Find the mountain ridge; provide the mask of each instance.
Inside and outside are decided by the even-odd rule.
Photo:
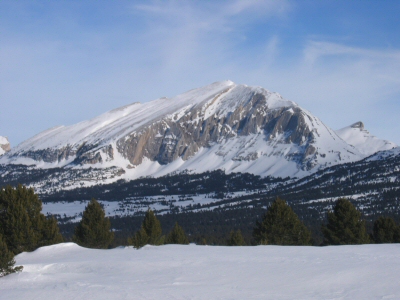
[[[161,176],[174,172],[192,172],[199,173],[211,170],[220,169],[226,172],[247,172],[261,176],[299,177],[306,176],[322,168],[332,165],[360,160],[368,155],[348,143],[320,120],[294,102],[285,99],[280,95],[262,88],[236,84],[231,81],[222,81],[189,91],[172,98],[161,98],[145,103],[135,103],[112,110],[90,120],[69,126],[57,126],[43,132],[23,142],[0,158],[0,164],[16,164],[34,165],[38,168],[120,168],[109,180],[132,179],[144,176]]]

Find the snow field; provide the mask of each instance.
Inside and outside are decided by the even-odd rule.
[[[148,246],[138,250],[127,247],[105,250],[85,249],[70,242],[41,248],[31,253],[22,253],[16,257],[17,265],[24,265],[23,273],[9,275],[0,279],[0,299],[72,299],[76,300],[107,299],[364,299],[400,299],[400,283],[398,277],[400,269],[400,244],[317,247],[286,247],[278,246],[232,247],[167,245],[158,247]]]
[[[197,195],[187,195],[183,198],[179,197],[182,195],[159,195],[144,197],[127,199],[120,201],[113,201],[97,200],[103,206],[106,217],[121,216],[130,216],[145,212],[150,208],[158,214],[163,214],[171,210],[171,206],[183,209],[189,208],[189,206],[204,205],[220,201],[221,199],[210,198],[212,194],[201,194]],[[43,203],[42,206],[42,213],[45,215],[59,215],[61,218],[65,217],[72,218],[69,222],[79,222],[81,219],[81,215],[90,201],[91,200],[84,200],[80,201],[73,201],[69,202],[63,201]],[[239,197],[250,193],[252,192],[235,192],[228,194],[233,197]],[[200,207],[199,210],[206,210],[206,207]],[[190,208],[191,211],[198,211],[194,208]]]

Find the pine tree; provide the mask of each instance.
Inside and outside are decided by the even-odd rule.
[[[41,229],[41,233],[42,237],[39,243],[40,246],[51,245],[62,243],[64,240],[62,236],[59,232],[59,227],[58,229],[57,221],[54,217],[47,219],[42,214],[41,216],[42,220],[41,221],[43,225]]]
[[[136,248],[140,248],[147,244],[154,245],[161,245],[165,243],[165,238],[162,234],[162,230],[160,222],[155,215],[153,211],[149,208],[145,215],[145,217],[142,223],[141,228],[132,238],[128,239],[128,243],[132,245]]]
[[[390,217],[386,217],[380,216],[374,223],[373,228],[373,232],[372,236],[375,243],[400,243],[400,227],[396,225],[395,221],[391,218]]]
[[[109,219],[105,217],[105,212],[101,205],[93,198],[86,207],[81,220],[75,229],[75,234],[73,238],[73,241],[80,245],[84,247],[99,249],[106,249],[111,243],[114,237],[114,233],[110,229],[111,225]]]
[[[62,237],[59,231],[56,221],[47,220],[45,216],[41,213],[42,207],[41,201],[31,188],[27,188],[19,184],[16,188],[8,186],[0,190],[0,234],[2,234],[9,250],[16,254],[25,251],[32,251],[39,247],[62,241]],[[47,230],[47,226],[52,226],[52,231]]]
[[[10,251],[8,250],[6,242],[3,239],[2,235],[0,235],[0,277],[2,277],[12,273],[18,272],[22,271],[23,267],[22,266],[14,267],[15,262],[14,258],[14,254]]]
[[[153,245],[157,245],[164,244],[160,241],[162,234],[162,230],[160,222],[157,218],[154,213],[151,209],[147,209],[149,210],[147,211],[143,222],[142,225],[148,237],[149,237],[148,244]]]
[[[277,198],[269,207],[263,217],[261,222],[257,221],[253,233],[254,240],[258,244],[291,245],[311,245],[311,233],[299,219],[292,209],[288,206],[284,200]]]
[[[227,245],[230,246],[242,246],[246,245],[246,244],[240,230],[234,231],[232,230],[230,234],[230,236],[228,240],[227,241]]]
[[[365,244],[370,242],[369,237],[366,231],[365,222],[361,218],[361,214],[349,200],[342,198],[337,201],[333,211],[327,213],[328,224],[326,226],[322,225],[322,232],[324,236],[323,245],[335,245],[358,244]]]
[[[128,239],[128,244],[132,245],[136,248],[138,249],[148,244],[149,238],[145,230],[142,225],[140,230],[136,232],[132,238]]]
[[[189,244],[189,241],[182,227],[177,224],[179,223],[176,222],[173,228],[166,238],[166,244]]]

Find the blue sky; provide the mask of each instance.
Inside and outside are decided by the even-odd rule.
[[[314,114],[335,130],[361,120],[372,134],[400,144],[399,110],[400,104],[400,1],[391,0],[335,1],[273,1],[242,0],[238,1],[15,1],[1,0],[0,6],[0,135],[8,136],[12,146],[48,128],[59,125],[70,125],[96,116],[111,109],[134,102],[145,102],[164,96],[171,97],[193,88],[228,79],[238,83],[261,86],[297,103]]]

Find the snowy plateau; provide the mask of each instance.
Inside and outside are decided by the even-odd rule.
[[[38,299],[74,299],[78,300],[125,299],[264,299],[278,300],[297,299],[340,299],[359,300],[378,299],[400,299],[400,286],[398,276],[400,269],[400,244],[314,247],[290,246],[257,246],[229,247],[185,245],[146,246],[138,251],[128,246],[107,250],[98,250],[82,248],[71,242],[40,248],[30,253],[22,253],[16,256],[16,264],[25,267],[21,273],[9,275],[0,279],[0,300]]]

